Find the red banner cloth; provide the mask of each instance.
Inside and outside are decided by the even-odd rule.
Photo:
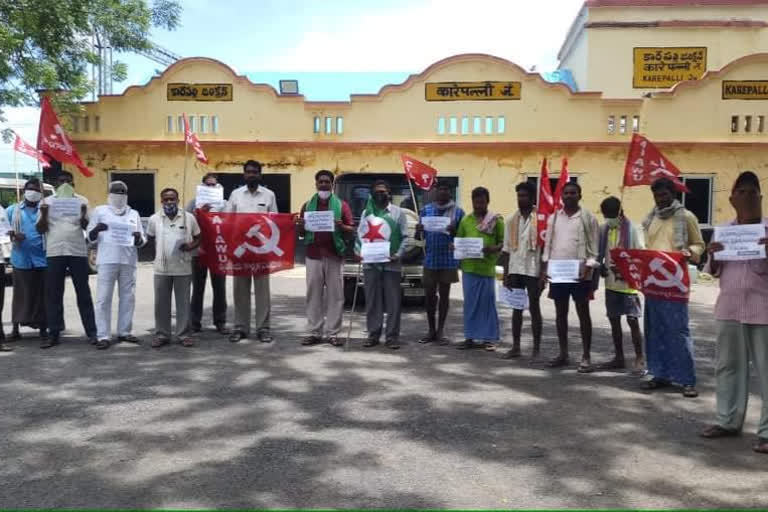
[[[615,264],[623,279],[631,288],[642,291],[647,297],[676,302],[688,302],[690,291],[690,280],[688,272],[688,265],[682,253],[653,250],[627,249],[616,248],[611,250],[611,260]]]
[[[407,177],[415,183],[420,188],[427,191],[431,189],[436,178],[437,170],[426,164],[403,154],[401,157]]]
[[[685,192],[690,192],[679,178],[680,170],[660,152],[658,148],[646,138],[638,134],[634,134],[632,139],[625,166],[623,186],[630,187],[644,185],[650,185],[659,178],[669,178],[674,182],[678,191]]]
[[[295,249],[295,223],[293,214],[257,213],[216,213],[197,210],[197,218],[201,231],[200,261],[212,271],[217,274],[241,276],[264,275],[293,268]]]
[[[564,205],[562,198],[562,193],[565,186],[569,181],[568,162],[567,158],[563,156],[561,167],[561,173],[558,180],[554,194],[554,204],[556,205],[556,209],[562,209]]]
[[[50,161],[42,152],[32,146],[22,139],[18,134],[14,133],[15,137],[14,146],[14,150],[34,158],[41,163],[42,167],[50,167]]]
[[[537,204],[537,233],[539,246],[543,247],[545,244],[547,224],[549,218],[555,211],[555,203],[551,189],[546,158],[542,161],[541,171],[539,181],[539,196]]]
[[[204,164],[208,165],[208,160],[196,135],[191,131],[190,126],[185,114],[183,114],[183,120],[185,135],[185,143],[191,146],[195,154],[197,160]]]
[[[85,165],[74,147],[64,131],[52,107],[48,96],[43,96],[41,103],[41,113],[39,125],[37,144],[38,149],[59,162],[75,165],[84,176],[89,177],[94,175]]]

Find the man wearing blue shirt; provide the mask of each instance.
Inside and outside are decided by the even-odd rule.
[[[420,343],[437,342],[442,345],[450,344],[450,340],[444,336],[444,327],[448,311],[451,284],[458,282],[458,261],[453,258],[453,252],[450,247],[457,227],[464,215],[464,211],[456,205],[453,199],[453,190],[447,182],[442,181],[437,184],[435,201],[425,206],[420,212],[420,217],[444,217],[448,226],[442,231],[426,231],[422,221],[416,226],[416,238],[425,240],[425,252],[423,274],[426,304],[426,310],[429,327],[428,335],[421,339]],[[436,311],[438,313],[437,324],[435,320]]]
[[[56,343],[48,340],[45,309],[45,275],[47,263],[42,234],[37,229],[37,223],[40,203],[42,198],[40,179],[34,178],[26,182],[24,188],[24,200],[9,207],[7,213],[11,229],[10,236],[13,243],[11,255],[11,263],[13,267],[13,289],[12,312],[13,331],[11,335],[11,339],[20,339],[19,325],[40,329],[41,348],[50,348]]]

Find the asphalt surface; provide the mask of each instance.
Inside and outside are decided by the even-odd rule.
[[[273,331],[277,341],[269,346],[252,341],[231,344],[209,329],[190,350],[177,345],[155,350],[150,348],[153,308],[151,266],[141,265],[134,332],[145,340],[141,347],[121,345],[99,352],[82,340],[71,284],[66,288],[68,331],[61,346],[42,352],[31,330],[11,354],[0,354],[0,508],[196,508],[343,508],[768,507],[767,458],[751,452],[760,401],[752,395],[744,436],[718,441],[703,440],[695,434],[713,417],[714,285],[698,285],[692,297],[691,312],[701,397],[687,400],[674,390],[651,395],[638,391],[638,379],[620,371],[578,375],[574,369],[548,370],[525,359],[509,362],[490,353],[416,344],[425,329],[422,312],[410,308],[403,316],[403,349],[362,348],[362,315],[354,315],[351,349],[345,351],[326,345],[302,348],[299,342],[304,333],[303,268],[273,275]],[[595,324],[594,361],[609,358],[612,344],[600,299],[592,307]],[[544,356],[555,355],[554,315],[551,301],[545,300]],[[455,285],[449,331],[457,343],[462,338],[460,290]],[[579,361],[577,324],[572,310],[572,360]],[[502,310],[505,339],[509,343],[510,311]],[[531,349],[527,318],[523,348]],[[11,293],[6,294],[5,319],[9,318]]]

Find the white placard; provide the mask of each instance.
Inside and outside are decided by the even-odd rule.
[[[78,198],[61,198],[53,197],[47,200],[49,207],[49,216],[52,218],[57,218],[72,217],[77,218],[81,217],[81,208],[83,204],[82,200]]]
[[[136,226],[132,223],[113,222],[108,224],[108,229],[102,233],[104,233],[104,242],[110,244],[121,246],[126,246],[130,247],[135,245],[135,242],[133,234],[136,230]]]
[[[482,251],[484,243],[482,238],[463,237],[463,238],[454,238],[454,259],[460,260],[463,259],[470,259],[483,258],[484,256]]]
[[[547,267],[547,270],[551,283],[574,283],[579,281],[580,275],[580,270],[581,260],[549,260]]]
[[[335,232],[335,222],[334,213],[331,209],[324,211],[304,211],[304,226],[306,231],[317,232]]]
[[[421,217],[421,223],[424,227],[424,231],[429,232],[447,233],[447,229],[451,222],[451,218],[444,216],[431,216],[427,217]]]
[[[2,212],[0,215],[0,243],[6,243],[10,241],[10,236],[9,238],[8,232],[12,231],[12,227],[11,227],[6,213]]]
[[[363,263],[385,263],[390,261],[390,242],[374,242],[362,243],[361,248],[361,255]]]
[[[207,204],[208,204],[214,207],[220,206],[224,200],[224,191],[223,187],[211,187],[204,185],[198,185],[196,190],[195,207],[200,208]]]
[[[527,291],[526,289],[510,289],[503,285],[500,287],[499,300],[500,303],[513,309],[520,310],[527,310],[529,306]]]
[[[765,245],[759,244],[759,240],[766,237],[766,232],[764,224],[744,224],[739,225],[715,227],[714,232],[714,240],[723,244],[725,250],[715,253],[715,259],[719,261],[740,261],[758,259],[762,259],[766,257]]]

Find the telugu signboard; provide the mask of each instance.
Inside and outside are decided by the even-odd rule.
[[[707,47],[635,47],[633,57],[634,66],[633,75],[633,88],[665,88],[670,87],[681,81],[690,80],[696,80],[702,77],[707,68]]]
[[[505,100],[521,100],[522,82],[486,81],[483,82],[434,82],[425,84],[425,97],[426,101],[460,101]]]
[[[233,88],[232,84],[200,84],[178,83],[169,83],[167,86],[167,101],[233,101]]]
[[[722,100],[768,100],[768,80],[750,80],[746,81],[722,81]]]

